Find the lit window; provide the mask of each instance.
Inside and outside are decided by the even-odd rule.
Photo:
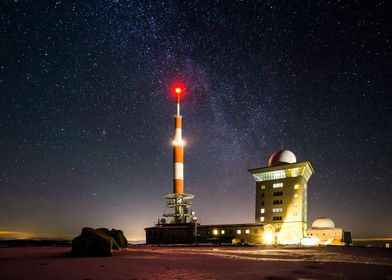
[[[262,216],[260,218],[261,223],[262,222],[266,219]]]
[[[274,185],[273,183],[273,188],[279,188],[283,187],[283,183],[275,183]]]
[[[225,234],[225,230],[221,230],[221,234]]]
[[[295,184],[297,185],[294,185],[294,189],[299,189],[299,184]]]
[[[298,194],[294,194],[294,198],[298,198]]]
[[[294,202],[294,207],[298,207],[298,202]]]
[[[301,175],[303,168],[291,168],[293,169],[288,169],[287,172],[287,177],[296,177],[301,176]]]
[[[214,229],[213,232],[214,235],[218,235],[219,231],[216,229]]]
[[[254,174],[256,181],[264,181],[280,179],[286,178],[286,175],[284,170],[280,170],[276,171],[273,171],[264,173]]]
[[[261,189],[265,189],[265,185],[261,185]]]
[[[239,228],[237,231],[237,234],[241,234],[241,230]]]
[[[254,177],[257,182],[260,182],[272,180],[283,179],[289,177],[297,177],[302,175],[304,170],[303,166],[298,168],[294,168],[285,170],[272,171],[263,173],[259,173],[253,174]]]
[[[274,213],[283,212],[283,208],[273,208],[273,211]]]
[[[261,208],[260,211],[260,213],[263,213],[261,214],[265,213],[265,208]]]
[[[248,229],[246,229],[245,232],[246,234],[250,234],[250,230]]]

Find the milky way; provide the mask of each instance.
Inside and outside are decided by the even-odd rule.
[[[300,161],[309,160],[317,171],[309,183],[309,220],[322,216],[330,216],[337,225],[352,231],[354,236],[384,236],[392,234],[391,224],[384,224],[392,210],[391,109],[391,22],[387,13],[387,1],[336,2],[268,1],[254,3],[243,1],[134,1],[54,1],[50,4],[39,1],[3,1],[0,5],[1,24],[0,43],[1,132],[0,145],[0,230],[43,234],[73,235],[84,225],[122,228],[130,239],[143,239],[143,227],[152,225],[163,212],[165,202],[160,196],[172,190],[171,141],[174,134],[173,121],[175,102],[169,94],[170,83],[181,80],[187,85],[187,92],[183,103],[185,150],[185,190],[196,195],[193,205],[202,223],[237,223],[254,221],[254,181],[246,169],[265,166],[271,153],[283,147],[292,150]]]

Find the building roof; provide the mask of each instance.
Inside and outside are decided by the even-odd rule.
[[[331,219],[327,217],[319,217],[321,218],[317,218],[312,224],[312,228],[321,229],[330,229],[335,228],[335,224],[332,219]]]
[[[307,181],[311,175],[314,174],[314,169],[309,161],[300,162],[289,164],[283,164],[278,166],[266,167],[257,168],[248,170],[254,177],[256,181],[266,181],[270,180],[281,179],[289,177],[294,177],[303,176]]]
[[[182,228],[186,228],[193,227],[193,224],[189,224],[189,223],[187,224],[159,224],[159,225],[157,224],[156,226],[150,227],[145,228],[145,230],[149,229],[164,228],[173,228],[177,229]]]
[[[230,227],[260,227],[265,225],[263,224],[250,223],[246,223],[244,224],[222,224],[204,225],[198,225],[198,228],[208,228],[217,227],[221,228]]]
[[[268,165],[269,167],[282,165],[285,164],[289,164],[296,163],[296,157],[294,153],[288,150],[284,149],[273,153],[270,157],[268,163]]]
[[[203,225],[197,225],[197,228],[211,228],[215,227],[219,228],[238,227],[251,227],[249,228],[256,227],[262,227],[266,225],[262,224],[250,223],[247,223],[243,224],[223,224]],[[191,223],[187,223],[189,224],[168,224],[158,225],[154,227],[151,227],[145,228],[145,230],[150,229],[162,228],[160,229],[168,228],[178,229],[181,228],[187,228],[192,227],[195,225]]]
[[[274,166],[268,167],[270,166],[256,168],[248,169],[249,172],[253,174],[258,173],[262,173],[272,171],[289,169],[297,167],[303,167],[307,165],[308,164],[314,174],[314,170],[310,162],[308,161],[301,161],[303,162],[299,162],[290,164],[283,164],[278,166]]]

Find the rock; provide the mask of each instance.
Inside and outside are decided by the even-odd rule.
[[[110,235],[110,231],[102,229],[99,230],[87,227],[82,229],[82,234],[72,240],[72,249],[71,253],[75,256],[112,256],[112,249],[120,249],[119,245],[114,238]]]
[[[115,242],[116,241],[120,248],[127,248],[128,246],[128,242],[124,235],[122,231],[120,230],[113,229],[109,231],[107,228],[98,228],[97,230],[104,232],[104,233],[109,235],[114,238]]]
[[[121,230],[112,229],[110,232],[110,235],[114,238],[121,248],[127,248],[128,246],[128,242],[126,238]]]

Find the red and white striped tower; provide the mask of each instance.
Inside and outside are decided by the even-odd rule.
[[[177,113],[175,116],[175,135],[173,143],[173,150],[174,172],[173,193],[178,194],[182,194],[184,191],[184,142],[182,138],[182,117],[180,113],[180,97],[184,90],[180,87],[175,87],[175,91],[177,99]]]
[[[162,216],[173,218],[172,219],[171,223],[180,224],[188,223],[188,218],[192,216],[188,213],[188,209],[192,204],[188,201],[194,197],[194,195],[184,193],[184,142],[182,138],[182,117],[180,113],[180,99],[183,94],[185,90],[181,83],[174,86],[173,91],[176,96],[177,106],[177,113],[175,116],[175,136],[173,142],[173,163],[174,167],[173,172],[173,193],[162,196],[169,200],[167,206],[174,209],[174,213],[166,213]]]

